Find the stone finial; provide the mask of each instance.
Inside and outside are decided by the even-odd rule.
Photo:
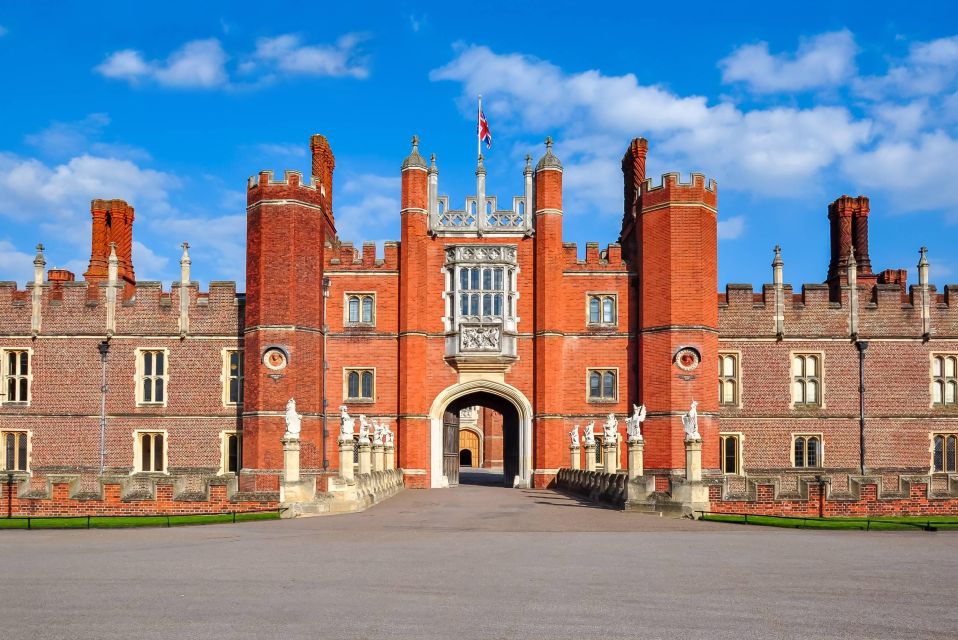
[[[477,167],[476,172],[477,176],[480,172],[481,173],[485,174],[486,172],[484,165],[484,155],[480,153],[478,157]]]
[[[37,253],[34,262],[35,265],[39,264],[43,267],[46,263],[44,257],[43,252],[45,248],[42,243],[38,243],[36,246]]]
[[[539,161],[537,165],[537,170],[548,169],[562,170],[562,165],[560,161],[554,154],[552,149],[553,143],[551,136],[547,137],[545,142],[546,148],[546,153]]]
[[[188,242],[183,242],[181,245],[183,251],[180,262],[181,270],[181,284],[188,285],[190,281],[190,271],[191,259],[188,252],[189,246],[190,246]]]
[[[920,259],[918,265],[919,284],[924,286],[928,284],[929,268],[929,263],[927,259],[927,247],[920,247]]]
[[[772,265],[774,267],[783,265],[783,261],[781,255],[781,248],[778,244],[774,248],[774,257]]]
[[[402,164],[402,169],[405,170],[410,168],[427,169],[427,166],[425,161],[420,154],[418,149],[419,143],[419,139],[418,135],[414,135],[411,140],[412,148],[410,153]]]
[[[533,172],[532,165],[532,155],[528,153],[525,157],[525,166],[523,171],[524,175],[529,175]]]
[[[432,153],[430,156],[429,174],[438,174],[438,169],[436,161],[436,154]]]

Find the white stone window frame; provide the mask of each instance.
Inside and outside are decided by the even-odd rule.
[[[619,400],[619,390],[621,381],[619,375],[620,372],[618,367],[589,367],[586,369],[585,382],[585,399],[588,404],[616,404]],[[600,393],[604,384],[604,374],[607,372],[613,372],[615,377],[614,392],[614,398],[609,398],[602,396],[596,398],[591,395],[591,374],[594,372],[601,372],[600,381]]]
[[[489,245],[477,243],[448,245],[446,249],[446,257],[441,269],[444,279],[445,315],[443,319],[446,332],[458,332],[460,325],[473,325],[477,324],[500,325],[503,331],[515,332],[521,319],[518,314],[520,294],[518,287],[518,278],[521,270],[518,261],[518,246],[513,244],[503,245]],[[503,312],[501,316],[464,316],[459,313],[461,308],[459,283],[461,269],[481,268],[488,267],[504,267],[503,286]],[[492,260],[469,259],[462,254],[475,249],[499,250],[502,254],[499,258]]]
[[[794,350],[789,352],[788,369],[788,379],[790,402],[791,409],[804,410],[820,410],[826,408],[825,395],[825,365],[824,351],[806,350]],[[818,374],[816,377],[802,376],[806,381],[813,379],[818,381],[818,395],[817,402],[813,403],[807,403],[797,402],[795,394],[795,387],[796,377],[794,374],[794,361],[797,356],[804,356],[802,357],[814,356],[818,358]]]
[[[368,366],[352,366],[343,368],[343,388],[342,393],[343,399],[343,403],[364,404],[373,404],[376,402],[377,388],[377,372],[376,367]],[[372,394],[370,398],[359,396],[354,397],[349,395],[348,379],[351,372],[357,372],[359,375],[359,391],[362,392],[362,372],[372,372]]]
[[[742,432],[727,432],[723,431],[719,433],[720,441],[720,468],[724,475],[745,476],[744,467],[744,446],[745,434]],[[727,438],[734,438],[736,441],[736,469],[731,472],[725,470],[725,449],[724,444]],[[794,440],[793,445],[792,455],[794,458]]]
[[[138,429],[133,432],[133,469],[132,474],[142,474],[169,475],[169,466],[168,462],[170,446],[169,432],[165,429]],[[163,435],[163,471],[145,470],[142,467],[142,438],[147,435]]]
[[[586,291],[585,308],[585,320],[586,326],[591,328],[606,327],[614,327],[618,326],[619,313],[618,298],[617,292],[611,291]],[[591,318],[591,303],[593,299],[598,299],[599,303],[599,320],[594,322]],[[611,320],[604,320],[604,300],[611,299],[613,304]]]
[[[236,475],[242,468],[242,444],[243,434],[242,430],[233,429],[220,431],[220,463],[218,475]],[[238,456],[237,463],[238,467],[236,471],[228,471],[228,465],[229,451],[228,442],[228,438],[234,436],[238,438]]]
[[[375,327],[377,319],[377,297],[375,291],[348,291],[343,294],[343,327]],[[356,321],[351,321],[349,315],[349,302],[352,297],[359,297],[359,314],[360,320]],[[363,301],[368,298],[372,299],[371,320],[367,321],[362,320],[362,311]]]
[[[169,384],[170,374],[170,366],[169,349],[166,347],[137,347],[135,351],[136,355],[136,360],[134,380],[135,384],[136,402],[137,407],[167,407],[170,394]],[[163,378],[163,401],[145,401],[143,391],[143,383],[145,375],[144,370],[144,360],[146,352],[162,352],[164,355],[164,365],[163,374],[159,376],[151,374],[153,378]]]
[[[791,434],[790,447],[790,452],[791,468],[798,470],[812,470],[825,468],[825,446],[823,432],[796,432]],[[807,438],[818,438],[818,452],[819,458],[816,466],[804,466],[800,467],[796,466],[795,451],[795,443],[800,438],[806,438],[805,454],[807,462]]]
[[[228,408],[243,407],[243,389],[245,374],[245,353],[244,349],[236,347],[226,347],[221,350],[221,374],[220,378],[222,393],[222,406]],[[229,383],[231,378],[230,371],[230,354],[237,353],[239,357],[239,363],[238,390],[239,400],[236,402],[231,402],[229,398]]]
[[[719,383],[730,378],[722,374],[724,363],[723,359],[727,356],[733,356],[735,359],[735,370],[734,374],[731,378],[735,385],[735,401],[731,403],[723,403],[723,395],[721,392],[718,399],[720,408],[742,408],[743,404],[742,369],[742,352],[739,350],[726,350],[718,351],[719,365]],[[791,366],[788,373],[791,375]],[[790,381],[790,389],[793,388]]]
[[[954,384],[958,387],[958,353],[952,352],[933,352],[929,354],[929,371],[930,375],[929,384],[929,407],[938,410],[952,408],[958,408],[958,390],[956,390],[953,402],[946,402],[947,396],[947,389],[949,384]],[[946,376],[948,359],[955,359],[955,376]],[[935,402],[935,388],[940,382],[943,386],[942,391],[942,402]],[[942,368],[941,375],[936,375],[935,368],[936,359],[942,358]]]
[[[0,471],[9,472],[15,475],[20,474],[32,475],[32,430],[26,429],[5,429],[0,432]],[[8,469],[6,465],[6,442],[8,434],[25,434],[26,438],[26,460],[25,469]]]
[[[29,407],[32,401],[33,379],[33,351],[32,347],[20,347],[12,346],[0,349],[0,375],[0,379],[2,379],[2,388],[0,388],[0,405],[4,405],[20,407]],[[8,381],[12,376],[18,380],[25,377],[27,381],[27,396],[26,400],[10,400],[7,395]],[[20,353],[25,351],[27,355],[27,372],[26,376],[19,374],[8,374],[8,358],[10,353]]]

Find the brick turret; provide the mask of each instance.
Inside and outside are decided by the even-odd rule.
[[[558,418],[562,413],[565,355],[563,351],[563,333],[565,314],[563,304],[563,269],[564,261],[562,239],[563,205],[562,200],[563,168],[559,159],[553,154],[551,137],[546,139],[546,152],[537,164],[534,177],[535,184],[534,221],[535,236],[534,257],[534,330],[538,337],[535,343],[534,360],[535,377],[534,398],[537,415],[534,426],[536,441],[533,465],[536,469],[561,467],[567,454],[565,424]]]
[[[272,172],[265,171],[249,179],[247,215],[247,298],[245,330],[244,443],[243,450],[244,470],[257,470],[244,476],[242,486],[246,490],[276,490],[282,466],[281,439],[285,431],[284,408],[289,399],[295,398],[297,411],[303,415],[301,437],[303,450],[317,453],[304,460],[304,472],[321,465],[322,434],[323,309],[324,245],[336,235],[329,206],[332,183],[332,155],[327,146],[320,145],[322,159],[318,179],[306,184],[299,172],[286,171],[281,180],[274,180]],[[327,440],[328,458],[335,464],[335,435]],[[322,136],[314,136],[311,142],[315,151],[317,139]]]
[[[91,202],[92,232],[90,264],[83,278],[92,282],[105,282],[108,277],[108,263],[111,243],[115,243],[118,261],[118,280],[124,283],[124,295],[128,297],[133,294],[136,284],[132,259],[132,230],[134,219],[134,208],[124,201],[118,199],[108,200],[96,199]]]
[[[645,465],[648,473],[675,473],[685,468],[684,432],[681,418],[693,400],[698,401],[699,427],[703,442],[702,457],[703,470],[718,468],[718,401],[715,389],[717,370],[718,319],[714,293],[717,287],[717,187],[700,174],[693,174],[689,183],[680,182],[678,174],[662,175],[661,184],[654,186],[648,179],[641,185],[637,199],[632,263],[638,272],[639,400],[647,406]]]
[[[430,422],[426,416],[432,400],[426,393],[428,370],[421,364],[427,361],[428,306],[428,288],[422,285],[429,280],[431,273],[428,263],[428,246],[429,168],[418,150],[419,138],[415,135],[412,139],[412,149],[401,165],[401,236],[399,262],[403,280],[416,289],[399,297],[399,368],[403,373],[399,377],[398,408],[398,455],[401,468],[414,470],[406,480],[407,486],[428,487],[432,481],[430,471]]]

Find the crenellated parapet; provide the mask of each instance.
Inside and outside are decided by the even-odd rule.
[[[248,179],[247,192],[247,199],[248,207],[254,207],[265,202],[294,202],[320,209],[331,218],[329,203],[329,199],[325,185],[317,179],[305,181],[301,172],[293,170],[284,171],[282,179],[276,179],[272,170],[265,170]]]
[[[641,201],[641,208],[644,213],[653,210],[657,206],[669,203],[687,203],[702,204],[713,209],[717,209],[717,182],[713,179],[707,179],[705,175],[700,173],[692,173],[687,182],[682,181],[680,174],[675,172],[662,174],[658,183],[654,183],[651,178],[645,180],[640,184],[639,197]]]
[[[384,246],[384,254],[383,258],[378,258],[376,252],[376,244],[371,242],[363,243],[361,250],[354,247],[353,242],[343,242],[333,245],[326,253],[326,269],[334,271],[363,271],[367,270],[386,271],[394,271],[399,269],[399,241],[385,241]]]
[[[620,273],[628,268],[624,259],[621,245],[617,243],[610,243],[605,249],[601,249],[598,242],[586,242],[586,255],[584,260],[578,259],[578,247],[576,243],[563,243],[563,253],[564,271],[569,272],[601,272]]]

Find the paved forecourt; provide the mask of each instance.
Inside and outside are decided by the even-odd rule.
[[[596,508],[555,492],[471,485],[448,490],[408,491],[363,513],[333,517],[167,529],[0,532],[5,579],[0,586],[0,616],[4,621],[4,638],[348,638],[634,638],[638,637],[729,638],[902,638],[948,636],[958,630],[958,580],[958,535],[948,533],[799,531],[684,521]]]

